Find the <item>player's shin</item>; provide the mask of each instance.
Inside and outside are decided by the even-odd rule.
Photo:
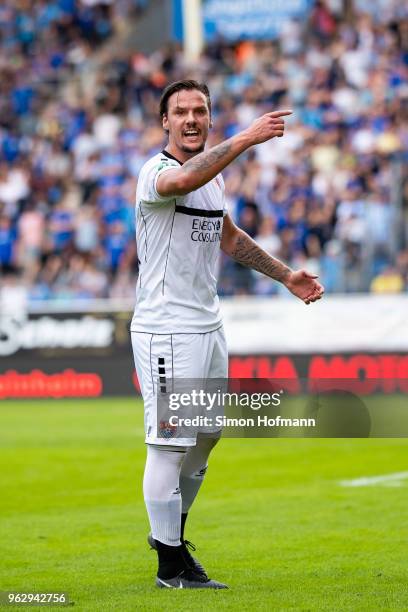
[[[181,531],[181,540],[184,541],[184,529],[188,514],[202,484],[208,467],[208,458],[212,450],[219,440],[219,434],[215,434],[214,437],[206,436],[200,436],[200,433],[197,438],[196,446],[189,448],[186,453],[183,462],[180,474],[180,485],[182,500]]]
[[[184,454],[184,449],[171,450],[149,445],[148,450],[143,485],[144,497],[151,527],[152,537],[165,545],[173,547],[180,546],[181,506],[181,497],[179,485],[179,476]]]

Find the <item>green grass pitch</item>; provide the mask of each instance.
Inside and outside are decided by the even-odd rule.
[[[132,398],[92,401],[0,402],[1,485],[0,562],[0,589],[27,592],[67,591],[77,610],[93,611],[172,610],[318,610],[339,611],[408,610],[407,551],[407,479],[395,486],[340,487],[339,480],[408,470],[407,444],[405,439],[323,439],[224,439],[213,452],[207,478],[189,518],[186,536],[198,546],[197,555],[213,577],[230,585],[228,592],[158,590],[154,585],[156,555],[146,547],[148,527],[141,490],[145,450],[143,440],[141,402]]]

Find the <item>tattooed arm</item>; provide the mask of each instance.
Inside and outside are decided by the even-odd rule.
[[[236,226],[228,214],[224,219],[221,249],[238,262],[257,271],[262,273],[275,280],[285,283],[285,281],[290,275],[292,271],[290,268],[264,251],[250,236]]]
[[[290,115],[292,111],[283,110],[265,114],[253,122],[250,127],[229,139],[215,146],[196,155],[184,163],[180,168],[169,170],[159,176],[157,183],[157,191],[162,196],[171,196],[184,195],[201,187],[210,181],[243,152],[250,147],[275,137],[283,137],[284,129],[284,116]]]
[[[292,293],[307,304],[315,301],[321,298],[324,292],[323,287],[315,280],[317,276],[309,273],[305,270],[294,271],[283,263],[270,255],[265,251],[247,234],[235,225],[228,214],[224,219],[221,248],[224,252],[241,264],[251,268],[266,275],[267,276],[284,284]]]

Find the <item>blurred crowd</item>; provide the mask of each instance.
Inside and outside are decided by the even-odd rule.
[[[379,11],[380,1],[359,0],[343,15],[341,2],[316,2],[307,22],[288,21],[278,41],[227,43],[221,39],[208,45],[198,65],[187,65],[178,45],[168,44],[150,56],[113,45],[127,19],[136,18],[146,3],[133,0],[55,0],[51,1],[4,0],[0,7],[0,267],[3,284],[25,283],[30,301],[53,299],[133,298],[138,270],[135,238],[134,202],[138,172],[147,159],[162,149],[166,142],[158,118],[158,101],[165,84],[180,78],[195,78],[208,84],[212,98],[214,126],[209,139],[209,147],[243,129],[262,113],[275,108],[293,108],[285,135],[248,151],[224,172],[229,210],[235,221],[267,251],[295,267],[306,267],[319,275],[328,292],[400,292],[408,290],[407,210],[408,188],[406,169],[408,136],[407,123],[408,12],[401,3],[390,1]],[[247,294],[268,295],[281,291],[280,285],[223,257],[219,285],[221,295]],[[102,51],[110,43],[109,54]]]

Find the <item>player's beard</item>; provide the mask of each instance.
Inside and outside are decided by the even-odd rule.
[[[192,147],[184,145],[181,145],[181,150],[185,153],[192,153],[197,154],[203,152],[205,147],[205,143],[203,141],[202,143],[196,146],[197,147]]]

